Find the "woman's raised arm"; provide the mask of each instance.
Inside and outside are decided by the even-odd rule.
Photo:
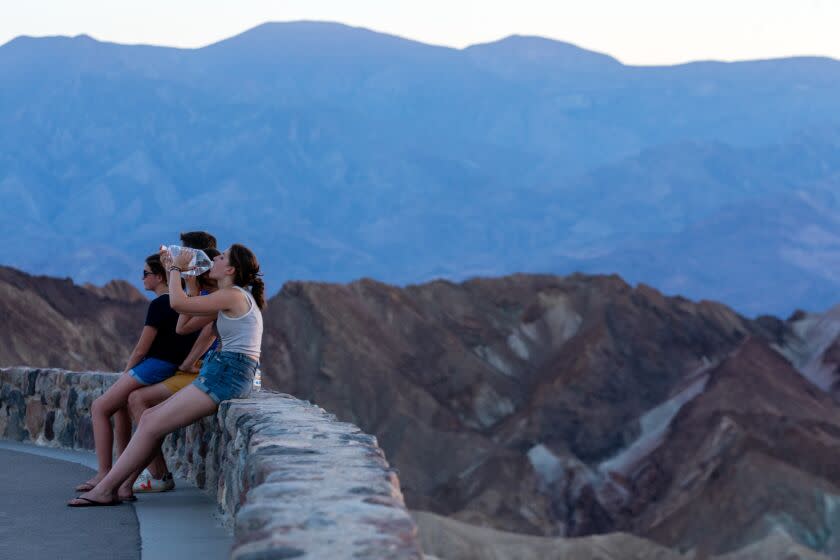
[[[169,273],[169,287],[170,305],[175,312],[191,315],[214,315],[220,311],[228,310],[237,303],[239,295],[237,291],[229,289],[223,289],[206,296],[188,298],[181,285],[181,272],[174,267]]]
[[[168,285],[170,305],[172,309],[179,313],[191,315],[214,315],[220,311],[227,311],[236,305],[238,294],[236,290],[222,289],[206,296],[190,298],[186,295],[181,282],[181,271],[187,267],[192,256],[187,250],[183,251],[174,259],[169,253],[162,250],[161,257],[164,266],[168,269],[169,279]]]

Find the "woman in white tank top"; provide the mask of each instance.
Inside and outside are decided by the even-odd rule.
[[[250,390],[253,376],[259,364],[263,326],[261,310],[265,307],[264,286],[255,255],[243,245],[235,244],[214,259],[209,276],[217,281],[219,289],[215,293],[202,297],[188,298],[182,289],[181,274],[192,256],[185,250],[175,261],[168,253],[162,252],[162,261],[169,271],[169,296],[171,308],[181,314],[200,316],[215,316],[221,341],[221,349],[205,359],[198,377],[194,382],[143,415],[135,433],[125,450],[109,472],[94,488],[68,503],[72,507],[85,507],[120,504],[117,495],[119,486],[137,475],[147,463],[157,448],[157,442],[170,432],[216,412],[221,401],[242,396]]]

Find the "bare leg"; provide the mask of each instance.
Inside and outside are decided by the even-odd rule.
[[[91,416],[95,447],[98,463],[98,474],[86,483],[96,485],[112,467],[114,434],[111,425],[110,418],[127,404],[129,394],[143,385],[127,373],[123,373],[115,383],[102,395],[91,404]]]
[[[117,458],[121,455],[127,446],[131,436],[132,425],[127,405],[117,411],[114,415],[114,439],[115,451]],[[130,486],[126,491],[120,490],[119,495],[119,499],[130,499],[134,495]],[[144,390],[146,387],[141,388],[131,392],[128,396],[129,403],[131,398],[136,392]]]
[[[190,385],[162,403],[144,414],[137,429],[128,446],[113,467],[97,485],[94,489],[83,494],[82,497],[101,502],[106,502],[115,498],[119,487],[132,473],[142,468],[152,456],[163,437],[174,430],[187,425],[216,411],[219,407],[208,395],[194,386]]]
[[[162,382],[154,385],[144,387],[131,393],[128,399],[128,410],[134,423],[138,425],[144,412],[163,402],[173,394]],[[162,478],[169,472],[159,444],[154,457],[148,467],[153,476],[158,479]],[[133,486],[142,471],[142,467],[130,475],[119,488],[119,497],[124,498],[133,495]]]
[[[118,457],[124,450],[130,439],[132,426],[127,407],[121,407],[114,415],[114,441],[116,456]],[[129,400],[134,391],[133,390],[129,395]],[[142,390],[142,388],[137,390]]]
[[[163,441],[161,441],[155,455],[150,462],[149,467],[148,465],[149,470],[155,478],[160,479],[170,472],[169,470],[162,452],[162,448],[161,448]]]
[[[173,395],[170,389],[163,384],[159,383],[141,389],[132,393],[129,397],[129,408],[133,421],[137,424],[145,411],[160,404]],[[162,453],[159,448],[158,452],[148,467],[150,471],[155,478],[161,478],[169,472]]]

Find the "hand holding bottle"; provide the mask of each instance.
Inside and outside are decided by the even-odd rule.
[[[195,267],[194,265],[195,253],[194,249],[183,248],[181,252],[176,256],[174,258],[173,266],[179,268],[184,273],[189,273],[193,271]]]
[[[196,249],[182,247],[174,245],[167,246],[161,245],[160,252],[162,262],[167,269],[173,266],[181,268],[183,275],[199,275],[209,270],[212,264],[209,258],[203,251]]]
[[[162,266],[163,264],[164,269],[168,271],[168,270],[173,264],[173,258],[167,247],[165,245],[161,245],[159,249],[159,254],[161,261]]]

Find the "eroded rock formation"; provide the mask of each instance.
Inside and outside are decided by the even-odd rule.
[[[71,280],[29,275],[11,268],[0,266],[0,366],[21,365],[111,371],[121,371],[142,329],[147,302],[140,293],[126,282],[112,282],[102,288],[77,286]]]
[[[375,434],[400,473],[408,504],[479,525],[542,536],[574,536],[627,531],[679,550],[699,549],[705,554],[724,554],[782,531],[801,544],[834,554],[840,521],[833,513],[840,486],[829,468],[840,443],[835,402],[779,353],[798,346],[825,355],[833,339],[813,347],[801,325],[768,317],[750,320],[719,304],[666,296],[647,286],[632,287],[616,277],[574,275],[569,277],[519,275],[454,284],[441,281],[402,289],[365,279],[349,285],[290,283],[271,301],[266,320],[266,384],[314,401]]]

